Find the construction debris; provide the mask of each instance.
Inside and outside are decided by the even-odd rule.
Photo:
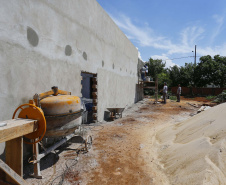
[[[193,103],[188,102],[186,103],[196,108],[200,107],[196,104],[193,104]]]
[[[209,106],[201,106],[201,108],[196,112],[199,113],[208,109],[212,107]]]

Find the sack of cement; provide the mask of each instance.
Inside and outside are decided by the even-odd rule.
[[[145,81],[148,82],[150,82],[150,77],[145,77]]]

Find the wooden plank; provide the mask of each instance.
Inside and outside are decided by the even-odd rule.
[[[23,176],[23,137],[19,137],[17,138],[16,138],[6,142],[5,151],[6,152],[5,155],[6,158],[5,161],[8,166],[16,172],[19,176]],[[13,183],[13,179],[11,179],[8,175],[6,178],[6,181],[11,182]]]
[[[92,109],[93,110],[97,110],[97,106],[93,106]]]
[[[155,87],[142,87],[145,89],[155,89]]]
[[[155,81],[143,81],[143,83],[155,83]]]
[[[12,178],[12,180],[14,180],[13,184],[14,183],[15,183],[23,185],[27,185],[26,181],[24,181],[22,177],[21,177],[6,164],[0,159],[0,167],[6,174]]]
[[[31,133],[35,131],[37,127],[37,121],[35,120],[28,119],[16,118],[18,119],[14,119],[3,121],[7,123],[7,125],[2,127],[0,127],[0,143],[14,139],[27,134]]]

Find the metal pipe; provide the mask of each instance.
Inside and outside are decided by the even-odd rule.
[[[194,62],[196,67],[196,44],[195,46],[195,61]]]
[[[46,150],[41,153],[37,156],[37,162],[39,162],[41,158],[42,158],[48,154],[52,151],[59,147],[60,146],[64,143],[71,139],[71,138],[75,136],[76,135],[72,134],[70,135],[69,135],[64,138],[52,146],[50,147]]]

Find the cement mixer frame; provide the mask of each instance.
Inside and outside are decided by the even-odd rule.
[[[40,100],[52,95],[57,96],[58,94],[65,95],[71,95],[71,92],[63,91],[58,89],[58,87],[54,86],[51,91],[39,94],[35,94],[32,101],[31,99],[28,104],[24,104],[18,107],[15,111],[13,115],[13,120],[7,120],[8,126],[0,127],[0,141],[3,142],[10,143],[6,145],[6,151],[12,151],[10,152],[6,152],[6,168],[0,164],[0,168],[5,172],[8,182],[16,183],[21,182],[26,182],[22,180],[20,181],[19,177],[15,178],[16,174],[22,177],[23,173],[23,155],[22,144],[19,144],[19,148],[15,146],[19,143],[23,142],[23,136],[29,139],[29,141],[25,141],[25,143],[33,145],[33,159],[31,160],[34,165],[34,174],[31,175],[36,178],[42,178],[40,170],[40,160],[45,156],[69,140],[74,137],[82,137],[73,133],[66,136],[56,143],[43,151],[42,153],[39,153],[38,143],[42,140],[45,135],[46,129],[46,120],[43,112],[41,108]],[[88,135],[86,138],[82,138],[82,143],[84,143],[84,150],[88,151],[92,144],[92,137]],[[17,120],[24,125],[17,124],[17,129],[22,130],[22,131],[18,133],[13,136],[10,135],[10,132],[14,129],[13,125]],[[18,148],[20,158],[21,159],[17,160],[16,155],[10,155],[9,153]],[[15,171],[11,172],[7,171],[8,167],[13,169]],[[18,114],[18,118],[16,118],[17,113]],[[18,113],[19,109],[20,110],[19,115]]]

